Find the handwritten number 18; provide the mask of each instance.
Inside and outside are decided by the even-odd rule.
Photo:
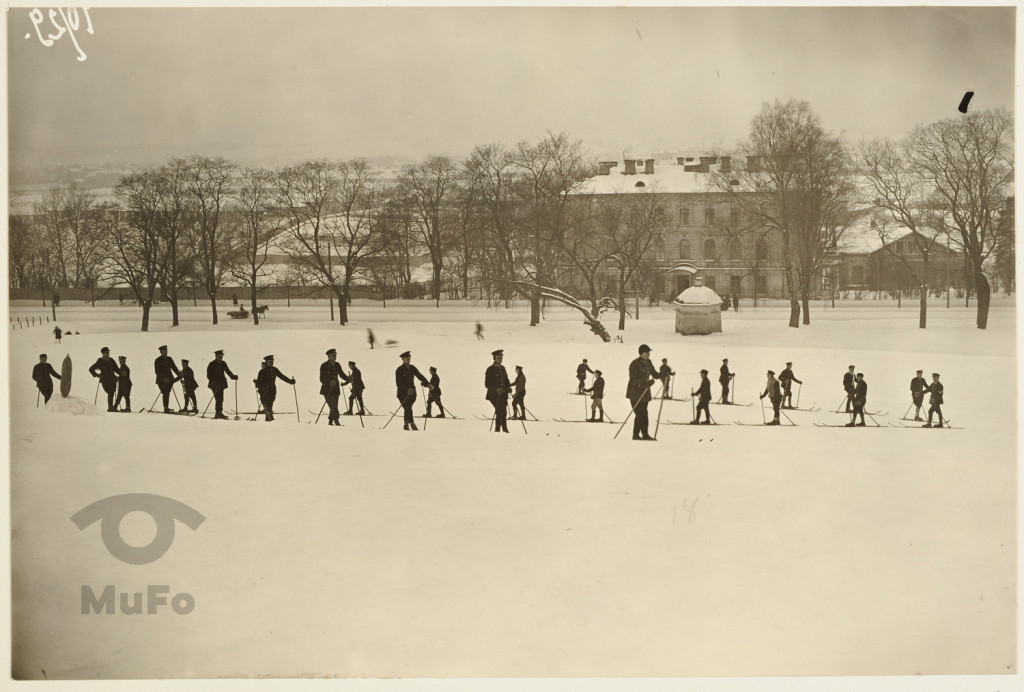
[[[47,47],[51,46],[67,32],[78,53],[77,61],[84,61],[87,57],[79,45],[76,33],[81,28],[81,19],[79,15],[79,8],[57,8],[48,10],[49,23],[57,33],[48,33],[46,38],[43,37],[41,26],[44,21],[43,11],[35,7],[30,13],[30,18],[34,26],[37,36],[42,44]],[[85,19],[86,30],[90,35],[94,34],[91,18],[87,8],[81,8]],[[31,34],[26,34],[26,38],[30,38]]]

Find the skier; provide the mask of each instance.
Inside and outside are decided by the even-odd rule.
[[[269,355],[264,358],[264,366],[254,381],[265,411],[265,421],[274,421],[273,406],[276,397],[276,379],[280,379],[292,385],[296,383],[295,379],[287,377],[274,366],[274,355]]]
[[[803,383],[796,378],[791,367],[793,362],[787,362],[786,367],[779,376],[779,380],[782,386],[784,393],[783,404],[782,408],[793,409],[792,400],[792,382]]]
[[[374,335],[371,329],[367,329],[367,340],[370,346],[371,350],[373,350],[376,340]]]
[[[780,425],[780,406],[783,398],[781,392],[779,381],[774,378],[775,372],[771,370],[767,370],[767,377],[766,388],[759,398],[763,400],[768,395],[772,405],[774,414],[773,420],[767,423],[769,425]]]
[[[189,412],[189,401],[192,405],[191,413],[198,413],[197,402],[195,393],[199,386],[194,376],[194,371],[188,366],[189,360],[184,359],[180,360],[182,365],[180,378],[182,385],[184,401],[184,405],[180,412]]]
[[[928,387],[927,381],[922,376],[924,370],[917,370],[916,375],[912,380],[910,384],[910,390],[912,394],[912,400],[915,407],[915,412],[914,421],[922,421],[921,414],[921,410],[924,399],[924,394]]]
[[[418,370],[415,366],[411,365],[411,353],[407,351],[399,355],[403,363],[395,370],[396,396],[400,400],[404,413],[404,430],[418,430],[414,420],[413,405],[417,397],[414,379],[418,379],[423,386],[430,386],[429,382]]]
[[[864,416],[864,408],[866,404],[867,384],[862,373],[856,373],[854,388],[851,395],[852,401],[852,416],[850,421],[845,427],[866,426]],[[860,423],[854,424],[859,413],[860,419]]]
[[[585,357],[577,368],[576,375],[578,382],[577,394],[584,394],[586,377],[587,373],[593,373],[593,370],[589,367],[587,359]]]
[[[943,402],[943,396],[944,388],[939,380],[940,376],[939,373],[932,373],[932,382],[924,391],[930,394],[929,401],[930,407],[928,413],[928,422],[921,427],[928,428],[932,427],[932,419],[933,413],[937,413],[939,418],[939,422],[937,427],[942,428],[944,424],[941,409]]]
[[[39,361],[33,368],[32,377],[35,382],[37,387],[42,394],[44,399],[44,405],[48,402],[52,395],[53,391],[53,384],[50,376],[55,377],[60,380],[60,376],[47,361],[47,354],[39,354]]]
[[[208,388],[212,390],[215,403],[215,414],[214,419],[228,419],[223,413],[223,396],[227,386],[226,376],[228,376],[233,380],[238,380],[237,376],[233,374],[227,364],[223,359],[224,350],[216,350],[214,353],[215,359],[208,364],[207,370]]]
[[[354,361],[349,361],[350,372],[349,374],[351,385],[351,390],[348,401],[348,409],[343,415],[353,415],[353,403],[358,401],[359,407],[358,416],[366,415],[362,395],[365,388],[361,374]]]
[[[659,369],[659,378],[662,382],[662,398],[666,399],[670,398],[669,387],[671,379],[675,374],[667,363],[667,358],[663,358],[662,363]]]
[[[483,325],[479,322],[475,322],[475,335],[478,340],[484,340],[483,331]]]
[[[164,413],[173,413],[169,406],[169,399],[174,382],[180,378],[180,372],[173,360],[167,354],[168,348],[165,344],[159,347],[160,356],[154,360],[154,369],[156,376],[156,382],[161,393],[162,397]]]
[[[55,337],[55,341],[60,344],[62,336],[62,331],[59,326],[55,326],[53,333]]]
[[[728,366],[728,358],[723,359],[723,364],[720,369],[720,373],[719,382],[722,388],[721,403],[730,405],[729,396],[731,381],[735,376],[735,374],[731,373]]]
[[[695,392],[691,390],[691,396],[697,396],[698,400],[695,419],[690,424],[700,424],[701,411],[703,410],[705,414],[705,419],[703,424],[711,424],[709,405],[712,397],[710,382],[708,378],[708,371],[702,368],[700,371],[701,382],[697,391]]]
[[[109,348],[104,346],[101,350],[101,356],[89,369],[90,374],[100,379],[100,383],[107,395],[107,411],[111,412],[115,411],[114,404],[114,396],[117,384],[117,366],[115,362],[109,355]]]
[[[122,412],[131,412],[130,396],[132,387],[130,373],[130,369],[126,362],[126,357],[122,355],[118,357],[119,364],[118,371],[118,390],[114,405],[115,410],[120,410],[120,403],[123,399],[125,403],[125,407]]]
[[[515,390],[512,402],[512,408],[513,412],[512,419],[520,420],[525,418],[525,408],[526,378],[522,366],[515,366],[516,374],[516,378],[513,383]]]
[[[495,432],[509,432],[507,426],[507,416],[508,394],[511,386],[506,369],[502,366],[503,350],[500,349],[492,352],[493,362],[485,371],[485,385],[487,392],[485,398],[492,403],[494,410]]]
[[[651,398],[650,387],[658,380],[658,374],[650,360],[651,348],[643,343],[638,350],[639,356],[629,364],[629,376],[626,395],[630,402],[634,415],[633,440],[655,441],[649,434],[649,426],[647,406]]]
[[[592,394],[591,415],[587,422],[603,422],[604,417],[603,404],[603,397],[605,385],[605,381],[602,376],[602,371],[595,369],[595,378],[592,386],[584,391]]]
[[[340,415],[338,404],[341,392],[340,385],[347,385],[350,381],[338,362],[336,349],[332,348],[326,351],[327,359],[320,367],[319,378],[321,384],[320,393],[324,398],[329,409],[328,426],[340,426]]]
[[[844,374],[843,381],[843,387],[846,393],[845,408],[845,413],[850,413],[856,384],[855,369],[855,365],[850,365],[847,373]]]
[[[431,412],[432,404],[436,403],[440,411],[437,418],[446,418],[443,405],[441,401],[441,392],[439,384],[439,378],[436,367],[431,366],[429,370],[431,377],[429,382],[430,386],[430,390],[426,404],[427,409],[425,416],[431,418]]]

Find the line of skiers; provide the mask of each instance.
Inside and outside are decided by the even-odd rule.
[[[650,346],[640,345],[638,357],[630,363],[626,395],[634,417],[633,440],[650,440],[647,406],[653,385],[661,381],[663,399],[667,397],[674,372],[663,357],[660,370],[650,362]],[[328,425],[341,425],[339,403],[342,386],[352,386],[345,415],[366,415],[362,374],[354,361],[348,361],[348,374],[337,361],[337,351],[333,347],[326,352],[327,359],[320,367],[320,393],[329,409]],[[516,376],[513,382],[502,364],[503,349],[492,352],[493,362],[485,371],[486,398],[494,407],[495,432],[507,432],[508,396],[512,395],[512,420],[525,419],[526,377],[521,366],[515,366]],[[416,381],[428,391],[425,417],[432,417],[432,406],[438,405],[438,418],[447,417],[441,399],[440,379],[436,367],[429,367],[429,381],[411,362],[411,351],[400,354],[401,364],[396,370],[396,396],[404,413],[404,430],[417,430],[412,408],[417,398]],[[163,344],[153,365],[164,413],[174,413],[169,401],[174,383],[181,382],[185,402],[179,413],[199,413],[195,393],[199,386],[186,358],[179,369]],[[107,394],[107,411],[131,411],[131,372],[124,355],[115,363],[107,346],[102,348],[100,357],[88,370]],[[930,394],[927,427],[933,427],[933,415],[938,415],[938,427],[943,427],[943,387],[936,372],[929,384],[918,370],[910,385],[915,421],[920,421],[925,394]],[[793,372],[790,361],[776,380],[774,370],[768,370],[766,384],[760,399],[768,398],[774,413],[769,425],[779,425],[781,409],[792,409],[792,382],[803,384]],[[265,356],[254,382],[266,420],[272,421],[278,378],[294,386],[297,381],[283,374],[275,365],[273,354]],[[868,383],[852,364],[843,378],[846,412],[851,414],[850,426],[864,426]],[[591,394],[591,422],[602,422],[606,416],[603,407],[605,384],[602,371],[591,369],[586,358],[577,368],[578,394]],[[215,406],[215,419],[224,419],[223,400],[228,378],[238,380],[224,360],[224,350],[217,350],[207,368],[207,380]],[[689,393],[696,398],[694,424],[710,424],[711,386],[707,369],[700,369],[700,385]],[[47,361],[47,355],[41,353],[31,375],[46,403],[53,394],[52,377],[61,378]],[[731,404],[730,388],[735,376],[725,358],[720,368],[721,404]],[[584,386],[587,373],[595,375],[591,387]]]

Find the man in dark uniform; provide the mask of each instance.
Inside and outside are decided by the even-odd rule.
[[[195,393],[199,386],[195,378],[193,370],[189,367],[187,358],[180,361],[182,365],[180,377],[182,385],[184,399],[182,412],[189,412],[189,403],[191,402],[192,406],[191,413],[198,413],[197,401]]]
[[[174,361],[167,355],[168,349],[166,345],[159,347],[160,355],[154,360],[154,369],[156,377],[156,382],[161,393],[162,397],[164,413],[173,413],[169,406],[169,399],[173,385],[180,377],[180,373]]]
[[[227,385],[226,375],[233,380],[238,380],[237,376],[233,374],[223,358],[224,350],[217,350],[215,353],[215,359],[208,364],[207,371],[208,387],[212,390],[215,403],[215,419],[228,419],[223,413],[223,398]]]
[[[917,370],[916,375],[912,380],[910,384],[910,390],[912,394],[912,399],[915,410],[914,420],[919,421],[923,420],[921,417],[921,410],[924,399],[924,394],[928,389],[927,381],[922,376],[923,370]]]
[[[929,400],[930,406],[928,413],[928,422],[923,427],[928,428],[932,427],[932,419],[933,413],[937,413],[939,418],[938,427],[941,428],[944,426],[943,415],[941,411],[941,407],[943,400],[944,387],[939,381],[940,374],[936,373],[932,373],[932,382],[925,391],[930,394]]]
[[[659,378],[662,382],[662,398],[666,399],[670,398],[670,384],[672,376],[676,373],[671,369],[667,362],[667,358],[663,358],[662,363],[659,369]]]
[[[703,410],[705,414],[705,419],[704,424],[711,424],[709,405],[712,397],[710,382],[708,378],[708,371],[702,368],[700,371],[701,382],[697,391],[691,391],[691,396],[697,396],[698,400],[695,417],[691,424],[700,424],[701,412]]]
[[[587,359],[584,358],[581,363],[577,368],[576,375],[578,382],[577,394],[584,394],[586,377],[587,373],[593,373],[593,370],[589,367]]]
[[[864,408],[866,404],[867,384],[862,373],[857,373],[855,379],[854,389],[851,396],[852,400],[852,415],[851,420],[846,427],[862,426],[866,425],[864,417]],[[855,423],[858,414],[860,417],[860,423]]]
[[[722,393],[720,403],[727,404],[733,403],[729,400],[729,396],[731,381],[734,376],[734,374],[730,372],[728,365],[728,358],[723,359],[723,364],[720,369],[720,373],[719,382],[722,389]]]
[[[278,378],[294,386],[296,380],[286,376],[274,366],[274,355],[269,355],[264,358],[264,363],[266,367],[262,368],[256,380],[256,387],[264,408],[266,421],[274,421],[273,406],[276,397],[276,382]]]
[[[351,384],[351,388],[348,403],[348,409],[344,415],[353,415],[353,403],[358,401],[359,407],[358,415],[365,415],[365,410],[362,395],[365,388],[361,374],[354,361],[349,361],[350,371],[349,375]]]
[[[431,377],[429,382],[430,386],[430,390],[426,404],[426,417],[431,417],[431,412],[432,404],[436,403],[440,411],[437,418],[446,418],[441,398],[441,392],[439,384],[439,378],[436,367],[431,366],[429,370]]]
[[[780,406],[783,399],[779,382],[774,376],[774,371],[768,369],[766,388],[759,398],[763,400],[767,395],[772,405],[774,414],[773,420],[767,423],[769,425],[780,425]]]
[[[336,349],[332,348],[326,351],[327,359],[320,367],[319,378],[321,385],[320,393],[324,398],[329,409],[328,426],[340,426],[340,415],[338,404],[341,393],[341,386],[349,384],[349,379],[336,359],[337,355]]]
[[[648,430],[649,424],[647,406],[651,398],[650,387],[658,380],[658,374],[650,360],[650,347],[644,344],[639,347],[639,356],[629,364],[629,376],[626,395],[630,402],[634,416],[633,440],[645,440],[654,441],[655,438],[651,437]]]
[[[525,409],[526,377],[521,366],[515,366],[516,374],[516,380],[512,383],[515,389],[512,401],[512,419],[517,420],[524,420],[526,413]]]
[[[107,411],[112,412],[116,410],[114,406],[114,397],[117,385],[117,365],[113,358],[109,357],[109,348],[104,346],[101,350],[101,356],[89,369],[90,374],[94,377],[98,377],[103,388],[107,395]]]
[[[53,391],[53,383],[50,376],[55,377],[60,380],[60,376],[47,361],[47,354],[40,354],[39,361],[34,367],[32,373],[32,377],[36,384],[44,399],[44,405],[48,402],[52,395]]]
[[[856,384],[855,369],[855,365],[850,365],[847,373],[844,374],[843,381],[843,388],[846,393],[845,408],[845,413],[850,413]]]
[[[126,357],[122,355],[118,357],[118,378],[117,395],[114,404],[114,409],[124,412],[131,412],[130,396],[132,388],[130,369],[126,362]],[[125,405],[124,409],[120,409],[120,404],[123,398]]]
[[[592,394],[591,415],[587,422],[603,422],[604,415],[603,406],[603,397],[605,386],[605,381],[600,370],[595,370],[595,378],[592,386],[584,391]]]
[[[511,386],[506,369],[502,366],[503,350],[500,349],[492,352],[493,362],[485,371],[486,400],[492,403],[494,410],[495,432],[509,432],[507,426],[507,416],[508,396]]]
[[[781,384],[784,394],[782,408],[786,408],[790,409],[794,408],[792,404],[792,383],[795,382],[802,385],[802,382],[796,378],[791,367],[793,362],[787,362],[786,367],[779,376],[779,380]]]
[[[418,430],[414,420],[413,405],[417,397],[415,379],[419,379],[423,386],[429,386],[429,381],[411,363],[411,353],[407,351],[399,355],[403,363],[396,370],[395,374],[396,388],[396,396],[399,400],[404,413],[404,430]]]

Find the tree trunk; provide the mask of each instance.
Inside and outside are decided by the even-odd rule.
[[[251,304],[251,309],[253,317],[254,325],[259,325],[259,316],[256,309],[257,307],[257,294],[255,276],[251,288],[250,298]]]
[[[805,326],[810,324],[809,310],[810,300],[808,291],[804,290],[801,296],[803,315],[803,319],[802,321]]]
[[[339,314],[339,322],[340,326],[345,326],[348,320],[347,315],[347,309],[348,303],[346,299],[345,299],[349,292],[349,281],[347,277],[343,287],[338,287],[337,285],[333,285],[332,287],[338,300]]]
[[[143,309],[142,324],[141,331],[146,332],[148,331],[149,322],[151,305],[151,300],[142,300],[142,311]]]
[[[540,321],[540,295],[539,290],[530,295],[530,326],[537,326]]]
[[[210,298],[212,313],[212,324],[217,326],[218,322],[218,314],[216,300],[216,292],[212,291],[210,294]]]
[[[987,279],[981,271],[976,271],[975,276],[975,287],[977,295],[977,329],[986,329],[988,316],[991,292],[991,288]]]
[[[928,291],[929,289],[927,283],[921,285],[919,327],[921,329],[925,329],[927,322],[927,303]]]
[[[439,259],[434,262],[432,269],[434,289],[433,293],[434,293],[435,306],[439,308],[440,295],[441,291],[441,283],[442,265]]]

